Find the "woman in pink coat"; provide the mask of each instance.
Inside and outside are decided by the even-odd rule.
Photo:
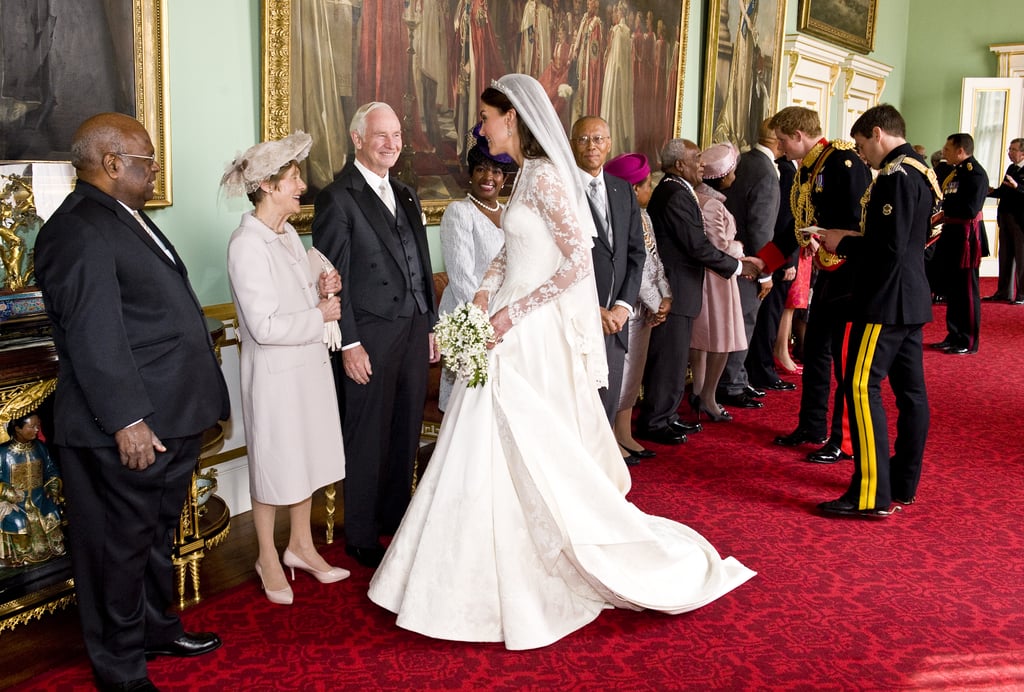
[[[298,132],[279,140],[256,144],[229,164],[221,183],[228,195],[246,195],[256,208],[243,215],[239,226],[232,234],[228,246],[229,281],[237,312],[240,349],[240,381],[254,525],[259,549],[255,570],[270,602],[290,606],[294,597],[283,568],[303,570],[323,584],[348,578],[349,570],[329,565],[318,552],[311,537],[311,497],[315,490],[345,478],[345,463],[338,405],[327,346],[325,326],[339,319],[341,279],[334,268],[325,271],[319,262],[312,271],[306,250],[288,218],[299,210],[299,198],[306,188],[297,164],[309,154],[311,136]],[[289,509],[290,533],[288,544],[280,561],[274,539],[276,511],[283,505]]]
[[[716,390],[730,352],[747,349],[738,285],[736,275],[726,279],[707,269],[705,275],[702,310],[694,322],[691,340],[690,360],[693,372],[693,395],[690,402],[698,416],[705,415],[712,421],[731,421],[733,417],[716,402]],[[725,197],[721,191],[729,187],[735,179],[738,152],[730,143],[712,145],[701,154],[704,165],[704,182],[695,189],[704,219],[706,235],[717,248],[736,258],[743,257],[743,246],[736,238],[735,220],[724,204]]]

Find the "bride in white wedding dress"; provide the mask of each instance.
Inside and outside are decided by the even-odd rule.
[[[398,626],[443,640],[502,642],[511,650],[546,646],[594,620],[604,608],[652,609],[674,614],[694,610],[727,593],[755,574],[733,558],[722,559],[707,539],[680,523],[645,514],[625,499],[631,482],[597,392],[606,379],[605,356],[591,258],[593,222],[564,131],[541,85],[530,76],[514,74],[503,77],[482,95],[481,116],[491,153],[509,153],[521,167],[502,221],[507,243],[489,268],[474,301],[489,311],[496,333],[486,384],[472,389],[457,381],[430,462],[402,522],[369,586],[372,601],[397,614]]]

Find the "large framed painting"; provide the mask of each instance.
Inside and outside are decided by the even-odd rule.
[[[575,118],[588,114],[602,115],[612,123],[613,152],[642,151],[656,162],[659,149],[676,131],[680,108],[689,0],[360,0],[263,0],[263,138],[280,138],[299,128],[311,134],[315,143],[302,171],[309,188],[303,198],[304,212],[294,221],[299,228],[308,227],[315,195],[336,176],[353,154],[347,127],[357,107],[372,100],[390,103],[403,123],[403,153],[393,173],[417,189],[430,222],[437,223],[448,201],[464,196],[468,177],[464,162],[467,135],[478,119],[478,95],[494,80],[509,72],[529,73],[542,83],[567,130]]]
[[[707,13],[708,31],[704,81],[704,100],[701,131],[701,146],[706,147],[713,143],[731,141],[743,152],[757,142],[757,131],[762,121],[776,111],[786,0],[710,0]]]
[[[799,30],[825,40],[866,54],[873,50],[876,17],[878,0],[800,0]]]
[[[161,168],[156,180],[154,197],[147,207],[163,207],[171,204],[171,171],[167,114],[167,77],[165,0],[78,0],[74,2],[0,2],[0,160],[39,161],[68,161],[72,135],[84,119],[98,112],[115,111],[137,118],[149,130]]]

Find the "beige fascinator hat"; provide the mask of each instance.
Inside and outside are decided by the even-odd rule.
[[[712,145],[702,152],[701,159],[704,165],[703,177],[705,180],[718,179],[725,177],[736,168],[739,154],[735,147],[729,142]]]
[[[312,143],[312,136],[301,131],[297,131],[281,139],[264,142],[254,145],[243,153],[237,155],[226,168],[220,183],[221,188],[227,197],[244,196],[255,191],[263,181],[275,174],[284,166],[292,161],[300,162],[308,156]]]

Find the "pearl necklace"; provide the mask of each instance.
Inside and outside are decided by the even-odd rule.
[[[484,210],[492,213],[496,212],[500,210],[501,206],[500,202],[496,202],[493,208],[486,205],[484,202],[477,198],[471,193],[467,193],[467,195],[471,201],[472,201]]]

